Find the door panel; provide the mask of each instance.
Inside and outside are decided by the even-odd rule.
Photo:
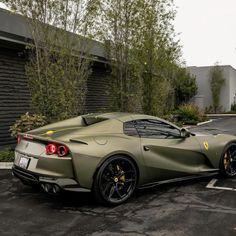
[[[201,152],[201,148],[198,142],[194,136],[186,138],[164,139],[159,139],[141,138],[142,151],[143,153],[145,163],[150,172],[150,176],[153,178],[157,178],[157,180],[161,180],[173,178],[182,177],[187,175],[194,174],[198,173],[200,168],[205,162],[205,158]]]

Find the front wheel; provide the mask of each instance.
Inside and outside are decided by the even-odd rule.
[[[132,194],[136,187],[137,183],[137,170],[135,165],[132,160],[124,156],[114,156],[105,161],[99,169],[94,181],[93,190],[94,195],[96,200],[102,203],[113,205],[117,205],[127,200]]]
[[[220,161],[220,173],[225,177],[234,177],[236,174],[236,143],[231,143],[227,145],[224,150]]]

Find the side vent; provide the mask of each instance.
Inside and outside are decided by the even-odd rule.
[[[81,144],[88,145],[88,143],[78,140],[72,139],[70,139],[70,142],[80,143]]]

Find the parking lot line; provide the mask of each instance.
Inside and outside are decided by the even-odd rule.
[[[223,190],[230,191],[236,191],[236,189],[232,188],[226,187],[215,186],[215,185],[218,180],[219,179],[213,179],[207,184],[206,188],[213,189]]]

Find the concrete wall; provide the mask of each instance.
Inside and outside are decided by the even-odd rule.
[[[196,76],[196,80],[198,87],[198,92],[194,99],[196,104],[201,108],[204,109],[212,105],[212,97],[210,85],[209,81],[210,79],[210,70],[213,66],[209,66],[205,67],[188,67],[188,71],[189,70],[191,74]],[[231,104],[234,103],[234,95],[236,92],[236,70],[231,66],[228,65],[224,66],[219,66],[222,68],[225,79],[225,83],[222,88],[221,90],[220,99],[220,105],[222,108],[222,112],[227,111],[229,111],[231,107]]]
[[[230,70],[230,99],[229,97],[230,101],[230,104],[236,104],[236,71],[235,69],[231,67]]]

